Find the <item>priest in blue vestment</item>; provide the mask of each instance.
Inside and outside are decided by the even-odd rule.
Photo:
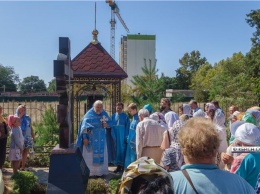
[[[129,131],[130,121],[128,116],[124,111],[123,113],[124,104],[120,102],[118,102],[116,106],[116,114],[115,112],[112,116],[112,124],[113,122],[112,129],[112,136],[115,142],[116,150],[116,157],[114,163],[117,167],[115,171],[114,172],[116,173],[122,171],[123,171],[126,153],[126,142]]]
[[[80,127],[78,131],[77,144],[81,151],[84,159],[90,171],[90,176],[100,176],[108,174],[108,159],[106,139],[105,129],[111,125],[111,120],[105,110],[103,110],[103,102],[99,100],[96,100],[92,108],[85,114],[81,122]]]
[[[129,134],[127,140],[127,144],[126,155],[124,167],[126,169],[128,165],[137,160],[136,151],[136,127],[139,122],[138,112],[137,110],[137,106],[135,103],[131,103],[128,107],[128,110],[131,116],[133,116],[132,120],[130,124]]]

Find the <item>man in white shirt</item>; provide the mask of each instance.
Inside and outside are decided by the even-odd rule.
[[[138,113],[139,119],[140,121],[137,126],[136,131],[136,147],[137,159],[141,157],[146,156],[152,158],[158,163],[160,162],[161,154],[162,156],[162,151],[160,148],[161,143],[163,138],[163,132],[164,132],[166,128],[165,128],[158,123],[158,122],[154,120],[149,118],[149,114],[148,110],[144,109],[140,109]]]
[[[193,100],[192,99],[189,103],[190,106],[192,110],[193,116],[194,117],[205,117],[205,112],[204,111],[199,108],[201,107],[198,107],[197,101]]]

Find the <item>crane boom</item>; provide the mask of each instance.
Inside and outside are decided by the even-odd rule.
[[[127,32],[129,33],[129,30],[122,18],[120,14],[119,13],[119,12],[114,13],[116,14],[119,20]]]
[[[111,18],[110,22],[111,26],[110,43],[110,54],[115,60],[115,23],[116,25],[115,15],[116,15],[120,22],[123,26],[127,32],[128,34],[129,32],[129,30],[124,21],[119,13],[119,9],[116,3],[112,0],[106,0],[106,4],[107,2],[111,8]]]

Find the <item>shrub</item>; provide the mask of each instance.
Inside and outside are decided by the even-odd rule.
[[[23,194],[30,194],[31,189],[33,188],[38,181],[38,177],[33,174],[35,173],[24,171],[20,171],[22,172],[15,173],[11,178],[13,181],[14,179],[14,186],[13,191],[14,193],[18,191],[18,193]]]
[[[42,115],[42,121],[38,123],[35,124],[35,136],[36,134],[35,142],[36,146],[42,146],[47,144],[52,145],[56,145],[58,141],[59,135],[59,127],[57,121],[57,117],[53,107],[50,105],[47,109]]]
[[[106,194],[108,191],[108,186],[104,180],[100,178],[96,179],[90,179],[88,180],[88,184],[86,192],[88,194]]]
[[[116,178],[109,180],[109,191],[108,189],[109,193],[110,194],[116,194],[116,193],[118,186],[120,183],[121,178],[115,179]]]
[[[31,189],[31,193],[29,194],[45,194],[46,193],[47,185],[42,184],[38,183],[36,183],[34,187]]]

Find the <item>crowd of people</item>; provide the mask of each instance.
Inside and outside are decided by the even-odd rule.
[[[177,113],[171,110],[171,103],[169,99],[162,97],[158,111],[154,111],[151,105],[147,104],[139,110],[136,104],[132,103],[127,106],[128,115],[124,110],[124,104],[119,101],[116,105],[116,112],[110,116],[103,108],[103,102],[97,99],[92,108],[85,114],[81,121],[76,142],[90,171],[90,176],[101,176],[109,173],[108,166],[116,166],[114,173],[122,173],[121,183],[118,188],[118,193],[178,193],[260,193],[260,153],[238,153],[232,151],[234,147],[245,147],[260,146],[260,107],[252,107],[243,112],[233,105],[229,107],[229,119],[216,101],[206,103],[204,109],[200,108],[195,100],[191,100],[189,103],[180,105]],[[0,106],[0,176],[4,170],[3,166],[6,156],[7,138],[10,134],[10,148],[8,158],[11,162],[13,173],[24,170],[29,149],[33,146],[34,134],[30,116],[26,114],[26,109],[25,105],[19,105],[14,115],[9,115],[6,119],[2,115],[3,110]]]
[[[182,104],[179,108],[178,114],[171,109],[171,103],[169,99],[161,98],[159,111],[154,111],[151,105],[147,104],[139,110],[136,104],[132,103],[127,106],[128,114],[124,112],[124,103],[118,102],[116,106],[116,112],[110,117],[103,108],[103,101],[96,101],[93,106],[83,117],[78,133],[77,144],[82,151],[83,156],[90,171],[90,176],[100,176],[108,174],[108,166],[116,166],[114,173],[123,173],[117,193],[209,193],[260,193],[260,153],[232,153],[232,147],[245,146],[260,146],[260,107],[249,108],[244,112],[240,112],[236,106],[231,105],[229,109],[231,115],[228,119],[216,100],[206,103],[204,109],[199,108],[197,101],[193,100],[186,104]]]

